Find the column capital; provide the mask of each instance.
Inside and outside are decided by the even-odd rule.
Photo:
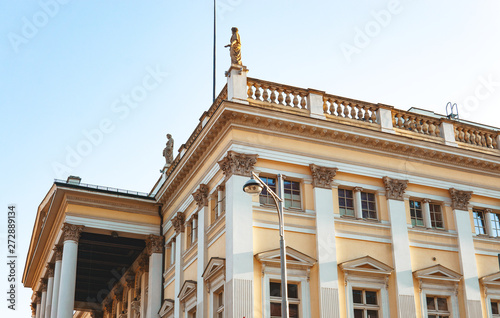
[[[53,263],[49,263],[46,265],[47,271],[47,276],[50,277],[54,277],[54,272],[55,264]]]
[[[217,186],[217,191],[224,191],[225,189],[225,184],[221,184]]]
[[[362,187],[354,187],[353,190],[355,192],[360,192],[364,190]]]
[[[150,257],[153,253],[162,253],[163,236],[151,235],[149,235],[146,240],[146,242],[147,252]]]
[[[148,272],[149,270],[149,258],[146,254],[142,254],[144,255],[141,255],[138,261],[138,268],[140,272]]]
[[[48,280],[45,278],[41,278],[40,281],[40,288],[42,292],[46,292],[47,290],[47,284]]]
[[[61,245],[56,245],[53,249],[53,250],[55,253],[55,257],[56,261],[60,261],[62,260],[63,246]]]
[[[422,199],[422,203],[429,203],[432,201],[430,199],[426,198],[424,199]]]
[[[35,293],[34,291],[35,299],[34,297],[34,302],[38,304],[41,303],[41,292],[37,291]]]
[[[250,177],[254,166],[257,160],[258,154],[247,154],[239,153],[232,151],[228,151],[227,155],[220,161],[218,163],[221,169],[224,173],[226,179],[228,179],[233,175],[245,176]]]
[[[91,318],[103,318],[103,313],[104,312],[100,311],[93,310],[90,315],[91,315]]]
[[[121,301],[121,300],[123,296],[123,287],[119,286],[113,291],[113,298],[117,301]]]
[[[174,226],[176,234],[177,235],[185,230],[184,227],[185,217],[183,212],[177,212],[177,216],[173,217],[171,221],[173,226]]]
[[[487,208],[483,211],[485,211],[485,213],[492,213],[492,209],[491,208]]]
[[[386,176],[387,177],[383,177],[383,181],[385,186],[387,199],[391,199],[395,200],[404,201],[404,194],[407,187],[408,181],[409,180],[403,180],[393,179]]]
[[[310,164],[309,166],[311,170],[313,179],[313,187],[323,188],[327,189],[331,189],[332,187],[332,183],[338,169],[336,168],[332,168],[319,166],[314,164]]]
[[[127,288],[134,288],[135,284],[135,276],[133,274],[129,273],[128,273],[126,274],[125,275],[125,280]]]
[[[452,203],[451,205],[452,209],[455,209],[467,211],[468,209],[468,205],[471,198],[472,192],[473,191],[465,191],[457,190],[453,188],[450,188],[449,190],[451,197]]]
[[[72,240],[78,243],[81,233],[83,230],[85,226],[81,225],[76,225],[68,223],[64,223],[62,228],[64,241],[71,240]]]
[[[199,208],[208,206],[208,200],[209,190],[207,185],[205,184],[200,184],[199,188],[192,194],[194,199],[196,202]]]
[[[111,313],[112,311],[112,309],[113,305],[111,301],[109,301],[103,304],[103,308],[106,313]]]
[[[32,316],[36,316],[36,303],[34,302],[33,301],[30,305],[32,313]]]

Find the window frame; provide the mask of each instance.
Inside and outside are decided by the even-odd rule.
[[[302,212],[304,211],[304,195],[303,180],[299,178],[286,176],[282,175],[284,188],[283,191],[284,195],[283,202],[283,209],[287,211]],[[287,206],[287,202],[294,202],[293,197],[293,187],[290,188],[291,194],[291,199],[286,199],[286,190],[287,192],[286,184],[287,182],[294,183],[298,183],[298,190],[299,200],[299,207]],[[260,174],[259,178],[265,182],[274,192],[278,194],[277,192],[278,184],[277,185],[278,179],[276,175],[266,173],[264,174]],[[267,193],[263,194],[265,187],[259,195],[259,205],[265,207],[275,207],[275,202],[272,196]],[[267,182],[268,179],[274,180],[274,186],[270,186]],[[266,202],[261,202],[264,197]]]
[[[355,204],[356,206],[355,198],[355,194],[353,189],[351,189],[343,187],[338,187],[337,190],[339,212],[339,214],[342,217],[351,218],[355,218],[356,216],[356,209]],[[341,213],[341,209],[348,210],[347,207],[347,203],[343,208],[340,204],[341,197],[342,198],[346,200],[346,204],[348,199],[352,200],[352,215],[347,214],[343,214]],[[346,191],[350,191],[352,195],[350,199],[345,195]],[[340,190],[344,191],[344,196],[340,196]]]
[[[474,227],[475,233],[475,235],[480,236],[488,236],[488,232],[486,222],[487,221],[486,216],[486,212],[483,210],[474,208],[473,210],[472,208],[473,220]],[[478,228],[481,228],[476,225],[476,220],[479,220],[477,219],[482,220],[482,229],[483,233],[478,233]],[[476,215],[479,215],[479,212],[482,216],[481,218],[477,218]]]
[[[492,234],[491,232],[490,237],[500,237],[500,213],[499,213],[492,211],[490,213],[490,219]]]
[[[299,317],[301,316],[300,313],[300,308],[301,310],[300,304],[300,300],[301,288],[300,284],[295,282],[296,281],[291,281],[287,280],[287,284],[290,285],[296,285],[298,290],[297,294],[298,298],[292,298],[288,295],[288,301],[289,305],[294,304],[298,305],[299,311]],[[279,303],[281,307],[282,297],[282,296],[276,297],[278,296],[269,296],[270,300],[270,304],[273,303]],[[281,293],[281,280],[275,280],[273,279],[268,282],[270,283],[279,283],[280,285],[280,295]],[[273,318],[273,316],[270,317]]]
[[[446,229],[446,225],[444,212],[442,206],[442,204],[433,202],[429,202],[429,203],[430,225],[432,229],[439,230],[444,230]],[[439,214],[441,218],[442,227],[438,227],[433,224],[437,222],[432,215],[436,215]],[[434,207],[439,207],[440,212],[433,211]]]
[[[363,303],[354,303],[354,300],[353,303],[353,310],[363,310],[363,316],[365,317],[367,316],[367,312],[368,310],[373,311],[377,311],[379,316],[380,316],[380,290],[376,290],[364,288],[352,288],[352,291],[357,290],[361,291],[362,292],[362,296]],[[375,292],[377,296],[377,304],[375,305],[366,303],[366,291]]]
[[[362,190],[363,191],[360,191],[361,202],[360,203],[361,207],[361,211],[362,219],[367,220],[378,221],[379,219],[379,215],[377,207],[377,197],[376,193],[371,192]],[[365,218],[364,216],[363,201],[363,194],[370,195],[370,194],[373,195],[373,201],[375,208],[375,218],[367,217]],[[365,201],[367,202],[367,206],[369,205],[370,201]],[[369,209],[368,212],[369,214]]]
[[[410,199],[409,202],[410,212],[410,216],[412,224],[412,227],[417,228],[426,228],[424,211],[423,206],[424,202],[422,200],[414,199]],[[417,211],[418,210],[414,207],[412,209],[412,201],[414,206],[417,201],[420,205],[420,210],[422,225],[418,225],[417,223],[418,217],[415,216],[415,219],[414,217],[412,214],[412,210],[415,210],[415,214]],[[413,221],[415,220],[415,224],[413,224]]]
[[[446,299],[447,305],[448,310],[446,312],[442,311],[439,310],[439,308],[435,310],[429,311],[429,309],[427,309],[427,315],[436,315],[440,317],[444,314],[447,315],[443,317],[452,317],[452,314],[449,309],[451,304],[450,302],[450,298],[446,296],[434,295],[427,295],[425,299],[426,301],[425,307],[426,306],[427,308],[427,298],[433,298],[434,303],[435,307],[438,307],[437,299],[439,298]]]
[[[309,279],[304,270],[300,270],[288,269],[287,272],[288,275],[287,284],[297,284],[299,290],[298,294],[299,298],[297,300],[289,298],[289,303],[298,303],[299,311],[299,317],[311,317],[310,298],[310,294]],[[271,318],[270,311],[270,306],[271,302],[281,302],[281,297],[270,296],[270,282],[281,282],[281,277],[280,268],[274,268],[265,266],[264,277],[262,278],[263,290],[262,298],[263,308],[263,318]]]

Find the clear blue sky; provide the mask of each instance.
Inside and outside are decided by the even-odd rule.
[[[83,182],[148,192],[156,181],[164,161],[162,153],[168,131],[174,136],[176,149],[188,138],[202,113],[210,106],[212,95],[212,2],[199,0],[171,1],[59,1],[67,3],[54,5],[56,0],[36,1],[3,1],[0,5],[0,101],[1,108],[0,209],[6,211],[8,203],[17,203],[19,212],[18,227],[18,308],[16,312],[7,311],[9,317],[26,317],[30,315],[29,302],[31,291],[23,289],[20,281],[37,207],[56,178],[71,174],[81,176]],[[224,72],[231,62],[224,45],[229,42],[231,26],[240,28],[243,62],[250,70],[249,76],[373,102],[385,103],[403,109],[418,107],[444,114],[447,101],[458,102],[462,118],[499,127],[500,83],[500,2],[492,0],[468,1],[445,0],[397,1],[279,1],[219,0],[217,41],[217,91],[225,84]],[[107,131],[95,143],[80,160],[67,161],[68,155],[89,138],[85,135],[100,126]],[[6,216],[0,218],[0,292],[6,291]],[[126,104],[126,95],[134,94],[142,101]],[[6,312],[6,298],[3,293],[0,297],[0,311]]]

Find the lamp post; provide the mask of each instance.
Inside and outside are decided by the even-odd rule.
[[[281,314],[281,318],[289,318],[288,307],[287,277],[286,260],[286,248],[284,234],[284,227],[283,204],[284,191],[283,176],[280,174],[277,175],[277,194],[253,172],[250,180],[247,181],[243,187],[243,191],[252,195],[260,194],[263,188],[270,194],[274,201],[277,209],[279,221],[280,249],[281,271],[281,297],[282,295]]]

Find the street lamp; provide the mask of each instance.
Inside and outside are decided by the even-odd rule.
[[[277,194],[253,172],[251,179],[246,182],[243,187],[243,191],[249,194],[254,195],[260,194],[264,187],[269,195],[270,194],[274,201],[277,209],[279,221],[280,248],[281,270],[281,293],[282,297],[281,316],[283,318],[289,318],[288,307],[287,277],[286,260],[286,248],[284,234],[283,198],[284,194],[283,178],[281,174],[277,175]]]

